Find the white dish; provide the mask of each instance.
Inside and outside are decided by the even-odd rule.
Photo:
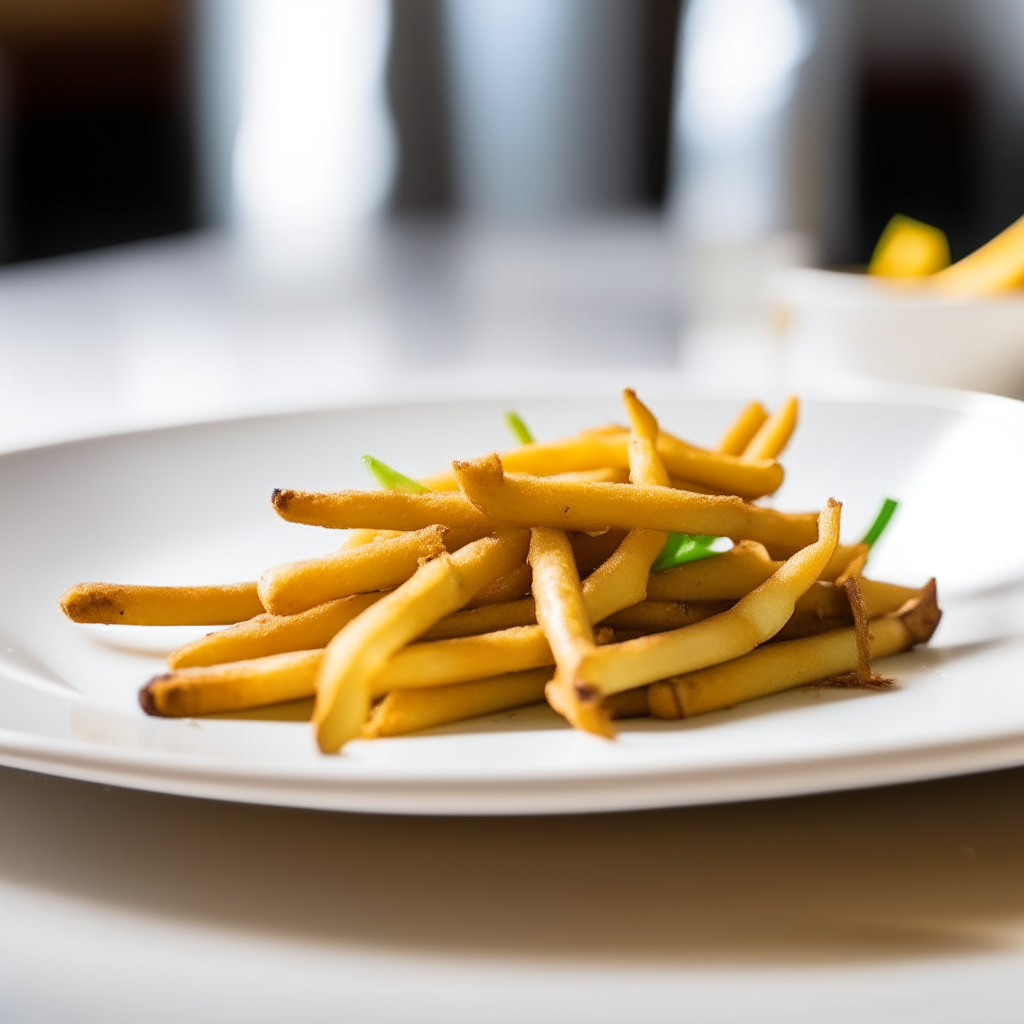
[[[150,719],[136,705],[137,690],[190,631],[75,626],[59,615],[56,597],[70,583],[90,579],[167,583],[251,578],[269,563],[334,547],[338,537],[277,521],[266,502],[272,486],[324,488],[365,484],[357,457],[366,449],[414,474],[436,469],[445,459],[507,445],[499,413],[515,404],[543,438],[620,416],[616,399],[450,403],[363,408],[179,428],[37,449],[0,457],[3,587],[0,596],[0,764],[150,790],[242,801],[381,812],[501,814],[607,810],[753,798],[899,781],[1024,763],[1024,533],[1018,528],[1024,481],[1017,456],[1024,447],[1024,403],[964,393],[892,389],[856,399],[806,401],[800,429],[786,459],[787,481],[776,502],[783,508],[814,508],[831,494],[844,501],[845,538],[857,538],[886,494],[902,499],[901,509],[873,557],[872,574],[912,584],[937,575],[946,616],[931,645],[878,666],[901,680],[899,688],[882,694],[806,689],[683,722],[627,721],[614,743],[573,732],[541,706],[404,738],[351,743],[338,758],[317,755],[305,723]],[[712,442],[740,401],[695,396],[653,403],[666,426],[698,441]]]
[[[968,298],[936,295],[862,274],[788,267],[773,274],[767,285],[767,297],[779,323],[785,324],[786,366],[800,377],[846,377],[850,375],[909,383],[970,388],[1014,396],[1024,394],[1024,298],[1019,291],[992,297]]]

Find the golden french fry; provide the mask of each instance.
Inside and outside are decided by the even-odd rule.
[[[485,536],[498,528],[501,524],[483,514],[459,492],[446,492],[415,494],[383,490],[347,490],[335,492],[311,492],[276,489],[271,496],[271,503],[278,515],[287,521],[336,529],[363,528],[406,531],[423,529],[438,524]]]
[[[743,451],[742,457],[744,461],[754,461],[777,458],[787,445],[796,427],[799,411],[799,403],[796,396],[790,396],[762,425]]]
[[[381,530],[361,528],[350,530],[339,550],[343,550],[361,546],[379,538],[389,538],[401,536],[403,531],[391,530]]]
[[[728,551],[650,574],[647,591],[648,597],[653,600],[700,601],[737,600],[767,580],[782,563],[772,559],[763,545],[753,541],[739,541]]]
[[[806,638],[766,645],[736,659],[653,684],[647,689],[651,712],[658,717],[674,719],[726,708],[748,700],[852,672],[857,668],[858,658],[855,629],[847,628]],[[941,616],[936,602],[934,579],[921,593],[898,612],[871,621],[871,658],[879,658],[898,653],[931,638]]]
[[[925,279],[927,286],[943,294],[968,297],[992,295],[1019,287],[1024,281],[1024,215],[987,243],[957,262]]]
[[[782,467],[776,461],[747,462],[737,456],[705,451],[662,431],[657,438],[658,451],[669,474],[673,477],[751,500],[773,493],[781,485],[784,475]],[[557,474],[615,467],[628,468],[628,432],[600,432],[581,435],[553,442],[528,444],[500,453],[500,459],[505,471],[549,478]],[[430,485],[438,489],[441,482],[447,490],[458,478],[440,474],[430,479]]]
[[[529,594],[532,580],[532,573],[529,565],[525,562],[480,590],[468,604],[466,608],[474,608],[499,603],[506,603],[520,599]]]
[[[191,667],[154,677],[139,693],[139,702],[146,714],[169,717],[193,717],[199,715],[228,712],[284,702],[310,696],[314,693],[316,674],[323,655],[322,649],[286,653],[209,667]]]
[[[314,700],[312,694],[307,697],[259,707],[224,711],[201,716],[205,718],[229,720],[299,722],[308,722],[312,715]]]
[[[554,661],[549,644],[540,625],[514,627],[480,635],[409,644],[391,657],[371,682],[372,695],[376,697],[395,689],[423,688],[478,679],[490,676],[553,665]]]
[[[746,405],[728,427],[716,446],[716,451],[721,454],[741,456],[762,425],[768,418],[768,412],[759,401],[754,400]]]
[[[728,606],[728,602],[715,602],[696,604],[671,601],[644,601],[621,610],[602,620],[601,624],[617,630],[639,631],[647,634],[681,628],[695,623],[726,610]]]
[[[531,529],[530,562],[533,572],[533,589],[537,619],[550,645],[556,664],[556,674],[545,690],[549,704],[575,726],[602,735],[613,735],[607,716],[596,700],[579,705],[572,688],[578,663],[595,647],[595,639],[583,600],[583,595],[571,547],[564,531],[540,527]]]
[[[907,587],[860,577],[859,582],[867,616],[872,619],[893,612],[920,594],[920,589]],[[811,610],[824,617],[850,616],[850,608],[847,595],[841,585],[819,581],[813,584],[797,601],[795,607],[799,610]]]
[[[787,640],[813,635],[849,625],[856,619],[844,586],[818,581],[796,603],[794,614],[772,640]],[[893,612],[921,594],[919,590],[857,577],[866,620]]]
[[[325,752],[336,752],[347,740],[357,735],[370,712],[371,682],[391,655],[446,615],[459,609],[481,588],[522,561],[526,553],[528,534],[521,530],[507,530],[471,543],[450,555],[444,553],[420,566],[415,575],[346,625],[327,646],[317,676],[317,698],[312,719],[318,746]]]
[[[549,667],[459,683],[434,687],[428,690],[394,690],[375,705],[361,733],[363,737],[371,738],[403,735],[434,727],[541,702],[544,698],[544,686],[553,673]]]
[[[201,586],[153,586],[101,583],[81,583],[70,588],[60,597],[60,608],[74,622],[137,625],[217,625],[237,623],[261,614],[264,610],[258,596],[256,582],[236,584]]]
[[[419,642],[478,635],[536,623],[534,601],[531,597],[508,602],[492,604],[458,611],[440,620],[418,638]]]
[[[648,686],[643,686],[611,695],[604,699],[603,704],[606,711],[612,719],[624,719],[650,716],[651,712],[648,702]]]
[[[576,684],[588,684],[600,693],[609,694],[741,656],[779,631],[793,613],[796,601],[816,580],[832,555],[838,540],[841,505],[830,498],[820,517],[820,538],[793,556],[766,581],[728,610],[685,628],[604,647],[589,654],[579,665]]]
[[[525,525],[539,525],[587,532],[611,528],[644,529],[731,537],[735,540],[750,539],[763,543],[772,554],[789,555],[813,542],[817,534],[817,513],[787,513],[749,504],[734,496],[701,495],[655,486],[568,482],[504,473],[497,454],[453,466],[466,498],[496,520]]]
[[[735,495],[750,501],[774,493],[782,484],[784,473],[782,466],[772,458],[756,461],[707,451],[688,444],[663,430],[658,436],[657,447],[666,469],[672,477],[689,480],[724,494]]]
[[[550,640],[553,632],[573,634],[573,642],[560,644],[551,641],[557,667],[556,676],[545,689],[549,703],[575,726],[599,735],[614,736],[608,712],[597,699],[581,699],[576,680],[576,665],[595,647],[589,624],[644,599],[651,566],[664,546],[667,536],[664,531],[632,530],[611,557],[588,577],[585,587],[581,589],[575,567],[564,551],[551,564],[550,577],[561,581],[561,586],[549,586],[547,601],[537,600],[537,616]],[[631,389],[626,389],[622,396],[632,426],[627,449],[631,480],[634,485],[668,486],[669,478],[657,449],[660,425]],[[533,528],[534,543],[547,537],[565,538],[564,532]],[[537,567],[533,592],[537,595]]]
[[[550,475],[549,479],[585,482],[601,482],[624,483],[629,482],[629,470],[625,467],[610,466],[596,469],[568,472]]]
[[[768,579],[784,563],[772,559],[763,545],[750,541],[742,541],[726,552],[651,574],[647,592],[650,600],[698,601],[737,600]],[[863,545],[837,545],[835,553],[821,574],[821,580],[833,581],[862,550],[866,550]]]
[[[422,730],[543,702],[545,685],[552,675],[552,668],[538,669],[424,689],[391,691],[375,705],[360,735],[371,738],[405,735]],[[607,702],[607,710],[612,718],[648,717],[647,686],[611,696]]]
[[[589,482],[628,482],[629,478],[628,468],[612,466],[553,475],[555,479],[565,479]],[[401,531],[366,529],[353,529],[341,546],[342,550],[360,546],[380,537],[395,537],[401,535]],[[449,470],[441,474],[420,481],[432,491],[458,491],[458,485],[453,473]],[[673,480],[671,485],[683,489],[700,489],[698,485],[689,482]]]
[[[633,389],[624,389],[623,398],[631,424],[631,429],[627,450],[631,483],[652,486],[669,486],[669,476],[657,447],[659,436],[659,426],[657,420],[650,411],[637,397]]]
[[[587,578],[583,588],[583,600],[591,623],[601,621],[616,612],[645,600],[650,568],[664,546],[667,536],[666,532],[653,530],[632,530],[608,559]],[[669,480],[656,446],[660,431],[657,421],[632,390],[626,389],[623,396],[632,429],[628,446],[631,480],[637,486],[665,486]]]
[[[378,538],[358,547],[338,550],[322,556],[279,565],[266,570],[258,581],[259,595],[263,606],[274,615],[289,616],[342,597],[396,587],[411,577],[422,559],[434,557],[445,549],[445,530],[438,525],[407,533],[394,538]]]
[[[382,597],[386,592],[353,595],[326,603],[295,615],[283,616],[265,613],[222,631],[209,634],[174,651],[167,659],[170,669],[206,666],[246,660],[282,653],[323,648],[344,625]]]

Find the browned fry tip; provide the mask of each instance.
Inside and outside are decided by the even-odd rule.
[[[156,683],[171,678],[171,673],[165,673],[153,677],[139,690],[138,697],[139,703],[142,709],[147,715],[154,716],[160,716],[161,714],[156,705],[151,688]]]
[[[911,599],[895,613],[899,617],[910,632],[916,643],[924,643],[930,640],[942,617],[942,612],[937,603],[936,581],[933,577],[922,589],[921,594]]]
[[[124,611],[120,604],[107,592],[99,588],[104,585],[86,583],[70,587],[61,596],[59,604],[62,612],[72,621],[86,623],[107,621],[114,616],[124,616]]]

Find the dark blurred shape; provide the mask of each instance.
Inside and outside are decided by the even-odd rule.
[[[642,22],[641,39],[643,48],[640,59],[641,82],[640,93],[640,115],[643,156],[640,200],[644,206],[662,208],[667,197],[673,97],[676,68],[678,29],[682,0],[644,0],[637,6]]]
[[[392,0],[392,35],[387,87],[399,143],[398,169],[390,207],[398,214],[441,214],[453,212],[465,203],[459,192],[454,157],[451,56],[446,39],[446,6],[443,0]],[[625,69],[608,54],[610,72],[636,78],[636,90],[625,89],[631,108],[628,113],[629,136],[615,140],[616,145],[635,153],[637,168],[626,205],[638,208],[661,208],[666,200],[677,37],[681,0],[618,0],[630,24],[631,52]],[[610,124],[609,112],[600,107],[605,94],[592,96],[587,118],[595,125]],[[537,111],[539,120],[550,112]]]
[[[0,57],[5,77],[4,192],[0,221],[4,229],[1,256],[5,262],[45,257],[187,230],[195,226],[193,147],[188,95],[188,5],[183,0],[5,0],[0,7]]]
[[[986,240],[977,227],[977,185],[978,143],[975,130],[977,116],[974,86],[968,74],[955,68],[899,70],[870,68],[864,76],[861,91],[858,171],[861,237],[860,258],[866,262],[886,222],[897,211],[942,228],[949,237],[953,258],[959,258]]]
[[[388,93],[398,138],[398,163],[391,201],[392,208],[399,213],[440,213],[450,211],[454,202],[450,115],[443,35],[443,0],[392,0],[392,32],[388,71]]]

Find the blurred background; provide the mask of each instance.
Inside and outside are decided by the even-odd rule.
[[[680,373],[775,388],[824,376],[913,379],[1024,394],[1024,315],[1015,299],[1000,306],[991,359],[981,342],[968,360],[955,358],[962,333],[929,356],[928,320],[851,326],[851,299],[786,267],[863,267],[888,217],[899,211],[945,229],[957,259],[1024,213],[1024,5],[1017,0],[0,0],[0,395],[6,444],[49,437],[32,398],[42,389],[76,409],[85,429],[374,397],[414,373],[418,388],[443,371],[473,389],[501,387],[532,372],[556,388],[568,371],[611,376]],[[861,335],[890,329],[914,342],[903,361],[861,346]]]

